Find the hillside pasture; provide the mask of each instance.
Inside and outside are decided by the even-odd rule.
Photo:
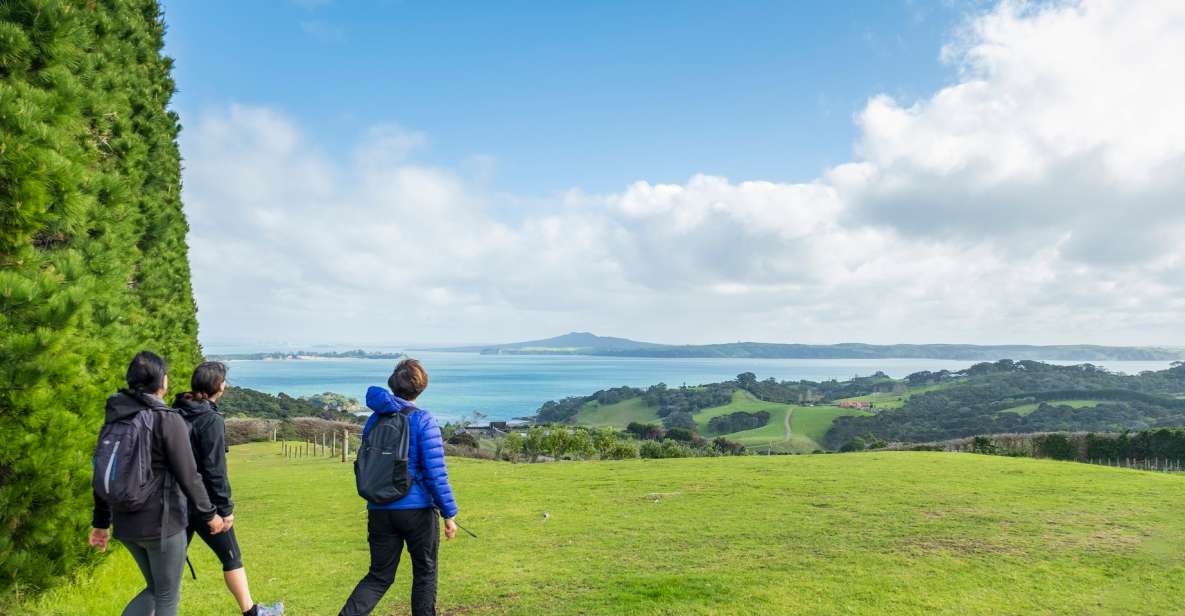
[[[903,392],[899,393],[884,392],[852,397],[836,400],[835,404],[847,401],[862,401],[872,403],[874,410],[885,409],[894,409],[902,407],[910,397],[927,392],[940,390],[952,386],[949,384],[936,384],[919,387],[910,388]]]
[[[1185,518],[1177,514],[1185,505],[1185,477],[1052,461],[929,452],[876,452],[844,455],[765,456],[518,465],[463,459],[449,459],[463,524],[478,534],[441,545],[439,606],[442,614],[512,615],[772,614],[1178,614],[1185,589]],[[293,616],[334,614],[367,566],[365,510],[354,492],[350,465],[329,458],[283,459],[275,443],[261,443],[232,447],[229,465],[237,502],[236,523],[255,597],[264,602],[282,598]],[[7,613],[47,615],[116,614],[143,583],[127,552],[119,548],[97,570]],[[199,579],[183,581],[182,613],[197,616],[234,613],[215,558],[202,545],[190,551]],[[407,614],[409,568],[405,559],[393,587],[375,614]]]
[[[825,435],[837,417],[856,415],[869,415],[870,413],[861,409],[843,408],[835,406],[815,406],[811,407],[796,407],[792,415],[791,427],[793,434],[810,439],[816,443],[821,443]],[[822,448],[820,444],[817,448]]]
[[[1068,406],[1074,408],[1090,408],[1103,403],[1103,401],[1093,400],[1057,400],[1044,403],[1053,406]],[[1027,416],[1037,410],[1041,403],[1031,403],[1013,407],[1000,411],[1001,413],[1008,412],[1023,416]]]
[[[767,427],[774,424],[778,433],[782,434],[782,422],[786,405],[759,400],[754,395],[747,391],[739,389],[732,393],[732,399],[729,404],[700,410],[692,415],[697,427],[697,431],[704,435],[715,435],[709,428],[709,423],[713,418],[739,412],[755,413],[761,411],[766,411],[770,413],[771,417]]]

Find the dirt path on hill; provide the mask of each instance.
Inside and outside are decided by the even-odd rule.
[[[784,425],[785,437],[783,442],[789,442],[792,436],[791,423],[791,419],[793,412],[793,408],[788,408],[784,420]]]

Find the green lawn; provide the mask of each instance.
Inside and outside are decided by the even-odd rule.
[[[1185,477],[1050,461],[931,452],[876,452],[860,454],[583,462],[529,465],[450,459],[450,468],[465,524],[480,538],[461,537],[442,546],[439,602],[442,614],[859,614],[1181,614],[1185,582]],[[229,459],[238,507],[237,527],[257,599],[284,599],[294,616],[334,614],[366,567],[365,512],[354,492],[350,466],[329,459],[284,460],[273,443],[234,447]],[[128,554],[119,549],[98,570],[14,613],[45,615],[117,614],[141,582]],[[200,578],[183,582],[183,614],[200,616],[234,613],[215,560],[203,546],[191,552]],[[410,575],[405,564],[377,614],[405,614]]]
[[[792,431],[795,435],[800,435],[817,443],[821,443],[825,435],[830,428],[835,418],[842,416],[857,415],[868,415],[872,413],[858,409],[842,408],[835,406],[815,406],[813,407],[799,407],[794,410],[791,423]]]
[[[587,403],[575,417],[574,422],[581,425],[594,426],[611,426],[619,429],[623,429],[632,422],[661,424],[661,420],[657,415],[656,409],[645,405],[641,396],[610,405],[601,405],[594,401]]]
[[[1097,406],[1102,401],[1094,400],[1060,400],[1058,401],[1049,401],[1047,404],[1058,406],[1062,405],[1069,406],[1073,408],[1084,408]],[[1030,414],[1038,409],[1040,403],[1032,403],[1009,408],[999,412],[1009,412],[1024,416]]]

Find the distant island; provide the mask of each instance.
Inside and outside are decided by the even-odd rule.
[[[207,355],[207,359],[213,361],[258,360],[308,360],[331,359],[377,359],[390,360],[404,358],[404,353],[370,352],[359,349],[341,352],[309,352],[305,351],[285,352],[270,352],[235,354],[215,354]]]
[[[491,354],[542,355],[582,355],[626,357],[675,358],[821,359],[888,359],[895,358],[970,361],[992,361],[1005,358],[1018,360],[1091,361],[1173,361],[1185,359],[1185,349],[1154,347],[1120,347],[1089,345],[989,345],[951,344],[908,344],[878,345],[855,343],[824,345],[746,342],[700,345],[671,345],[643,342],[621,338],[600,336],[586,332],[573,332],[564,335],[546,339],[504,344],[433,349],[437,351]]]

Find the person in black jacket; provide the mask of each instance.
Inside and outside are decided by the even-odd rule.
[[[225,390],[227,369],[224,364],[217,362],[205,362],[196,367],[191,380],[191,391],[179,395],[173,403],[190,427],[189,435],[197,466],[211,501],[224,521],[225,532],[211,533],[207,526],[192,521],[187,530],[187,544],[197,533],[222,562],[225,583],[245,616],[280,616],[284,610],[283,603],[260,605],[253,601],[233,525],[235,518],[230,484],[227,475],[225,424],[217,405]]]
[[[108,529],[114,523],[114,537],[125,545],[139,567],[147,586],[126,605],[122,616],[176,616],[180,597],[180,578],[186,553],[185,530],[190,520],[188,513],[193,512],[192,521],[213,534],[223,531],[224,522],[209,499],[196,467],[185,422],[162,399],[168,388],[167,367],[163,359],[145,350],[135,356],[128,369],[126,377],[128,388],[107,398],[105,423],[118,422],[142,412],[152,413],[151,462],[152,474],[158,481],[154,494],[143,507],[134,511],[114,511],[95,491],[90,545],[106,551],[111,534]]]

